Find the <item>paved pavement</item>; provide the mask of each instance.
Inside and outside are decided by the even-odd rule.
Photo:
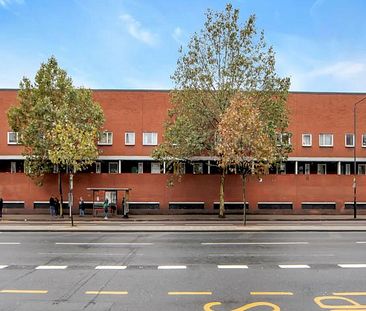
[[[132,215],[127,219],[115,216],[105,220],[100,217],[95,217],[87,216],[83,217],[75,216],[74,221],[74,226],[72,226],[69,217],[59,218],[53,218],[47,215],[5,215],[0,222],[0,231],[5,232],[12,232],[17,231],[21,232],[44,231],[69,232],[69,231],[82,232],[169,232],[177,231],[186,232],[203,232],[208,231],[219,232],[232,231],[234,232],[279,231],[366,231],[366,215],[359,215],[357,219],[353,219],[353,215],[249,215],[247,223],[244,227],[241,215],[229,215],[224,219],[220,219],[215,215]]]

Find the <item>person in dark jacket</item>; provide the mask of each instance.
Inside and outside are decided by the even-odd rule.
[[[51,216],[55,216],[55,199],[51,196],[49,200],[50,214]]]
[[[85,214],[85,205],[84,201],[82,197],[80,197],[79,204],[79,214],[80,216],[84,216]]]

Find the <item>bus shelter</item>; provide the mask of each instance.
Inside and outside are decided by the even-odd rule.
[[[92,196],[93,216],[97,215],[98,210],[103,209],[103,204],[105,199],[107,198],[109,202],[112,213],[115,209],[115,213],[118,214],[118,210],[119,205],[124,217],[128,217],[129,209],[129,199],[131,188],[119,188],[103,187],[101,188],[87,188],[88,191],[92,191]],[[122,198],[118,195],[122,193]],[[103,199],[100,201],[101,195]]]

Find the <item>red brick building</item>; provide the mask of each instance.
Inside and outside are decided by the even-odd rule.
[[[94,90],[94,96],[104,109],[106,118],[105,129],[108,133],[103,138],[100,144],[102,152],[97,163],[86,172],[76,174],[74,181],[75,199],[82,195],[86,201],[92,201],[92,194],[85,189],[89,187],[132,187],[130,208],[132,212],[201,212],[214,213],[219,199],[219,175],[210,158],[199,158],[193,163],[186,163],[185,174],[181,183],[176,183],[174,187],[167,187],[168,176],[165,166],[153,160],[151,154],[154,147],[163,140],[163,125],[169,106],[169,91],[133,90]],[[353,197],[354,116],[353,112],[354,104],[366,96],[366,94],[342,93],[308,93],[294,92],[289,94],[288,103],[290,114],[289,132],[293,133],[291,140],[293,151],[284,165],[276,168],[260,181],[253,176],[248,183],[248,199],[250,213],[344,213],[351,212]],[[6,206],[14,211],[29,212],[36,212],[38,207],[45,206],[51,194],[57,195],[57,174],[51,174],[46,177],[44,185],[39,187],[23,174],[22,146],[16,144],[16,134],[12,133],[7,123],[6,112],[10,105],[16,104],[17,90],[0,90],[0,116],[2,116],[0,126],[0,190]],[[366,102],[357,106],[357,200],[359,209],[366,208],[366,125],[363,119],[366,115]],[[225,200],[229,211],[239,207],[242,200],[240,177],[233,174],[227,176],[225,187]],[[66,176],[63,189],[67,189]]]

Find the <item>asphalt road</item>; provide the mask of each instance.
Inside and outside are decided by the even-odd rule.
[[[366,311],[366,233],[318,233],[156,233],[2,233],[0,235],[0,310],[32,311],[77,310],[159,310],[254,311],[280,311],[347,310]]]

